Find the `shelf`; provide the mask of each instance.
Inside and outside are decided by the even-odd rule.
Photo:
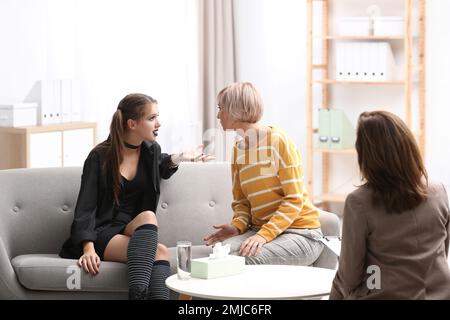
[[[347,195],[343,194],[323,194],[320,196],[314,196],[313,199],[315,201],[329,202],[333,202],[344,203],[346,199]]]
[[[314,64],[313,63],[312,68],[317,69],[326,69],[327,67],[327,65],[325,64]]]
[[[315,36],[315,38],[326,40],[405,40],[404,36],[398,35],[400,36],[340,36],[336,35],[334,36]]]
[[[419,72],[423,70],[423,65],[419,64],[416,64],[411,66],[413,72]]]
[[[356,149],[323,149],[317,148],[316,147],[315,152],[324,153],[345,154],[350,154],[355,155],[357,154]]]
[[[314,82],[317,82],[315,83],[328,84],[332,84],[357,85],[403,85],[405,82],[401,80],[381,81],[353,81],[333,80],[319,80]]]
[[[95,128],[97,124],[94,122],[68,122],[66,123],[62,123],[46,125],[38,126],[11,127],[0,127],[0,133],[22,134],[31,133],[40,133],[58,131],[73,130],[77,129],[90,128]]]

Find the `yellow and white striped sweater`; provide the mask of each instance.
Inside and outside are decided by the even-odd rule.
[[[238,142],[234,145],[232,165],[233,201],[232,206],[234,214],[232,223],[242,234],[250,227],[257,228],[258,234],[270,242],[288,228],[316,228],[320,227],[318,210],[314,207],[304,186],[301,155],[294,143],[287,134],[272,126],[270,131],[256,142],[253,147],[241,148],[242,142]]]

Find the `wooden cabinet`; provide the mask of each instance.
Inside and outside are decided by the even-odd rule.
[[[60,167],[75,166],[82,166],[89,152],[96,144],[96,123],[91,123],[79,122],[77,123],[67,123],[55,125],[27,127],[5,128],[0,128],[0,169],[25,168]]]
[[[64,149],[63,153],[63,158],[64,166],[79,166],[83,164],[87,156],[92,149],[95,144],[92,145],[87,142],[93,141],[93,128],[85,128],[85,129],[67,130],[62,133],[63,145]]]
[[[57,132],[33,133],[29,134],[29,157],[27,167],[34,168],[53,167],[57,167],[62,166],[62,154],[63,150],[62,145],[62,131],[55,131]]]

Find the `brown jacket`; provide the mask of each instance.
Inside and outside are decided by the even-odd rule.
[[[342,246],[338,270],[334,280],[329,299],[450,299],[450,272],[447,260],[449,245],[450,231],[448,198],[443,184],[429,184],[429,198],[415,209],[401,214],[387,214],[384,208],[372,206],[372,190],[365,186],[359,188],[347,197],[344,210]],[[373,266],[379,266],[379,271],[375,270]],[[376,273],[380,276],[377,283]]]

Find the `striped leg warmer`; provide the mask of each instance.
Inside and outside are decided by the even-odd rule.
[[[151,276],[148,295],[148,299],[153,300],[169,300],[169,289],[165,286],[165,281],[170,275],[170,266],[169,261],[163,260],[159,260],[154,262],[153,269]]]
[[[136,229],[129,242],[127,254],[127,261],[129,284],[129,300],[143,300],[147,299],[148,290],[158,242],[158,235],[157,226],[153,224],[145,224]]]

